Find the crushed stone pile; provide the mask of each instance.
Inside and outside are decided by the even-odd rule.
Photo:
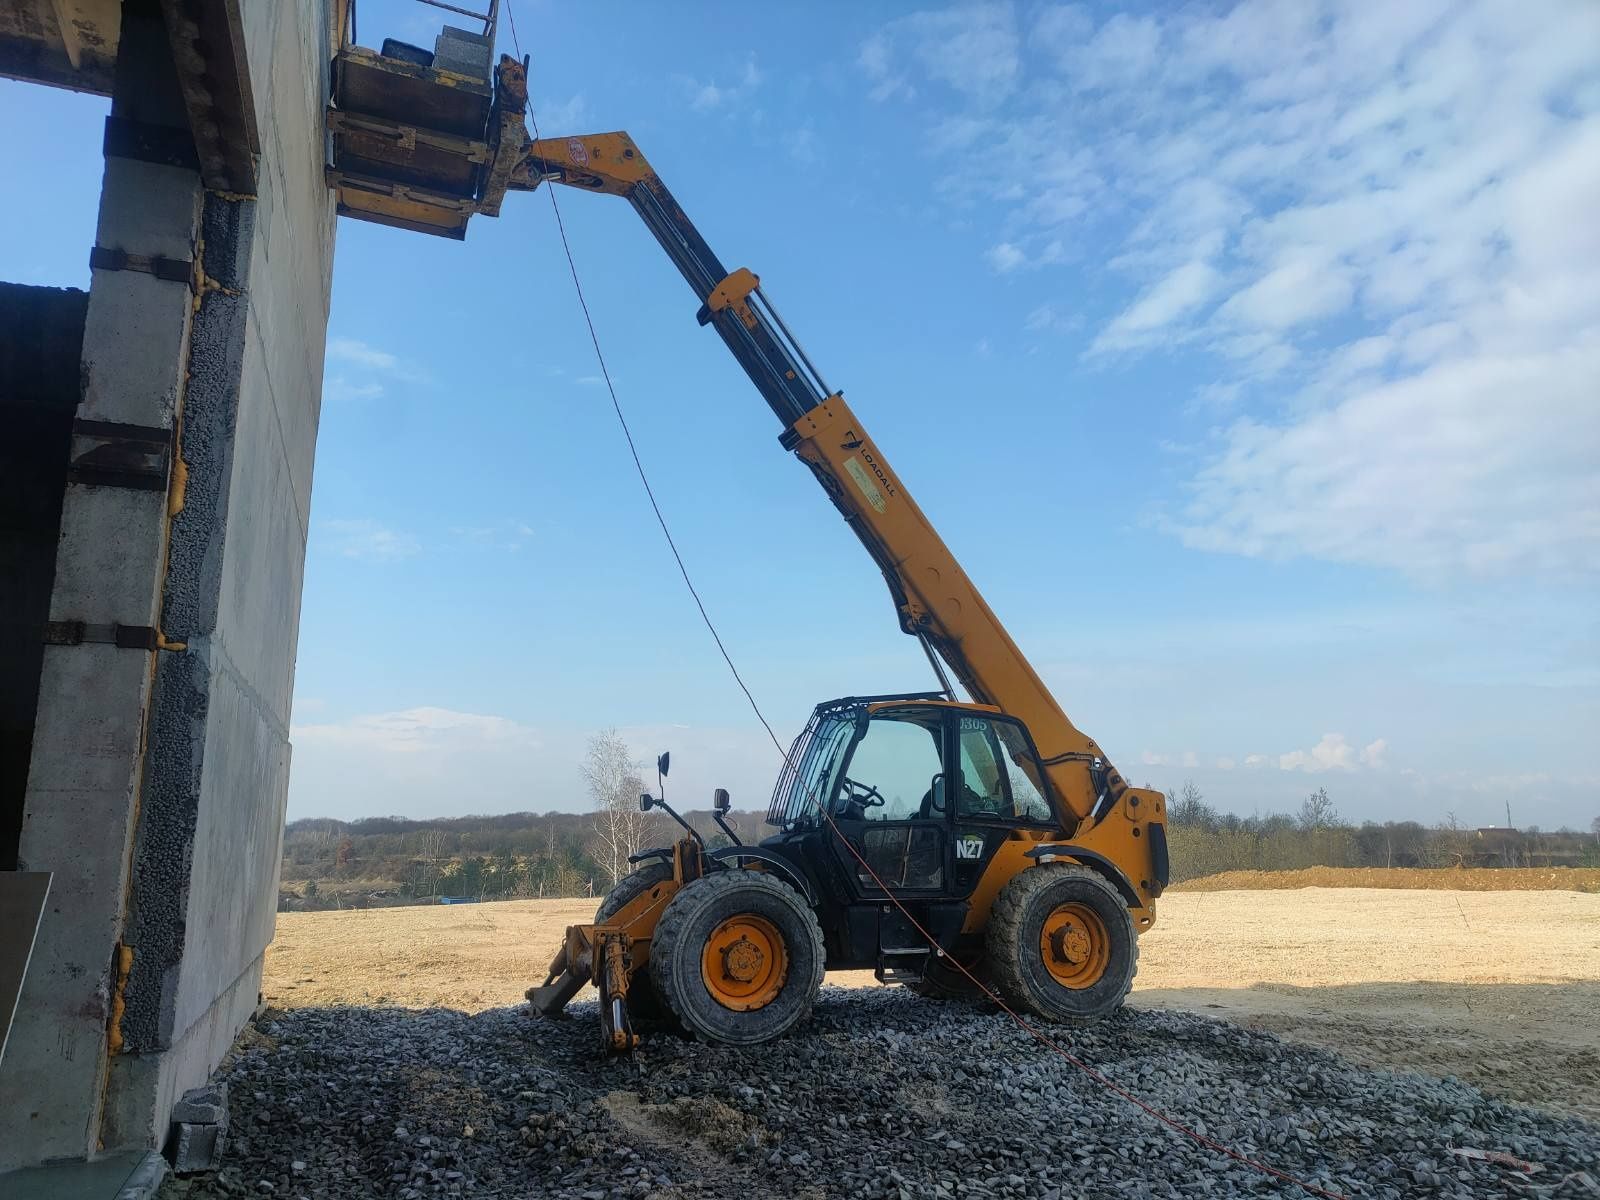
[[[168,1182],[162,1200],[241,1196],[651,1200],[723,1197],[1027,1198],[1034,1200],[1308,1195],[1169,1130],[1039,1045],[1001,1014],[924,1000],[902,990],[824,988],[809,1026],[779,1042],[756,1048],[712,1047],[658,1032],[632,1060],[601,1055],[593,1005],[575,1005],[567,1020],[542,1020],[517,1007],[467,1015],[449,1010],[326,1008],[267,1013],[258,1019],[222,1073],[230,1087],[231,1125],[222,1171]],[[1359,1197],[1600,1197],[1600,1127],[1498,1100],[1457,1081],[1360,1069],[1331,1054],[1186,1013],[1125,1011],[1099,1026],[1050,1033],[1114,1082],[1203,1134],[1329,1190]],[[1534,1174],[1453,1154],[1453,1147],[1498,1151],[1540,1166]]]

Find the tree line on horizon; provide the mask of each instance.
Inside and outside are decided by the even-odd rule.
[[[640,768],[614,729],[591,737],[582,769],[592,811],[584,813],[516,813],[423,819],[393,816],[344,821],[318,817],[290,822],[285,829],[279,902],[281,910],[438,903],[441,898],[473,900],[601,896],[629,869],[628,855],[675,840],[680,832],[669,816],[639,811]],[[1212,807],[1192,780],[1166,794],[1173,883],[1231,870],[1289,870],[1310,867],[1431,867],[1600,866],[1600,817],[1588,832],[1464,828],[1451,813],[1432,827],[1415,821],[1350,823],[1342,819],[1325,787],[1305,797],[1296,811],[1243,817]],[[761,812],[734,811],[727,818],[744,842],[755,842],[770,831]],[[707,810],[683,814],[712,848],[729,843]]]
[[[1431,827],[1414,820],[1352,823],[1341,818],[1327,788],[1319,788],[1304,798],[1297,811],[1243,817],[1213,808],[1192,780],[1167,794],[1168,830],[1174,882],[1237,870],[1294,870],[1317,866],[1375,868],[1471,868],[1600,866],[1600,817],[1595,818],[1587,834],[1568,828],[1546,833],[1538,828],[1466,827],[1451,812]]]

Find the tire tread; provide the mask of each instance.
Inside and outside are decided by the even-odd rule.
[[[1092,868],[1066,863],[1050,863],[1024,869],[1008,882],[997,897],[991,910],[986,937],[988,959],[995,981],[1003,995],[1037,1016],[1061,1024],[1082,1026],[1092,1024],[1103,1018],[1096,1016],[1071,1016],[1042,1011],[1031,995],[1022,967],[1029,957],[1038,958],[1038,947],[1025,945],[1023,930],[1033,903],[1044,891],[1064,878],[1076,878],[1105,893],[1124,911],[1125,902],[1114,886]],[[1132,960],[1124,988],[1106,1012],[1113,1011],[1124,1003],[1137,973],[1140,943],[1129,922]]]
[[[813,978],[806,983],[807,995],[800,1013],[787,1028],[792,1029],[808,1020],[825,971],[825,954],[822,932],[814,911],[794,889],[771,874],[741,869],[731,869],[712,873],[688,884],[673,898],[655,927],[651,945],[651,970],[656,990],[683,1028],[692,1032],[701,1041],[717,1043],[721,1040],[699,1028],[686,1012],[682,998],[666,979],[669,972],[656,963],[669,963],[682,951],[679,944],[686,926],[701,909],[721,896],[744,889],[754,888],[775,893],[795,902],[795,907],[804,914],[804,924],[812,944]],[[700,948],[692,950],[697,960]],[[681,903],[686,899],[693,900],[692,904]]]

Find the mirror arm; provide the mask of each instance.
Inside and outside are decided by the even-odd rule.
[[[654,806],[665,810],[680,827],[701,846],[703,851],[705,847],[705,842],[701,835],[690,825],[662,798],[654,800]]]
[[[744,844],[735,831],[728,825],[722,812],[714,810],[713,818],[716,823],[731,840],[735,846],[743,846]]]

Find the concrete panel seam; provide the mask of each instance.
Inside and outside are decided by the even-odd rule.
[[[263,371],[262,376],[267,385],[268,399],[272,410],[275,428],[286,471],[291,481],[290,491],[294,504],[301,537],[302,553],[308,541],[309,533],[308,514],[300,508],[299,489],[295,481],[294,463],[289,451],[287,438],[284,432],[282,417],[270,371]],[[265,344],[258,322],[254,322],[254,332],[261,350],[263,361],[267,361]]]
[[[228,651],[223,638],[218,635],[197,642],[193,648],[207,655],[210,665],[233,684],[242,697],[264,718],[264,722],[280,741],[288,743],[290,736],[290,727],[257,688],[246,677],[237,665]]]

